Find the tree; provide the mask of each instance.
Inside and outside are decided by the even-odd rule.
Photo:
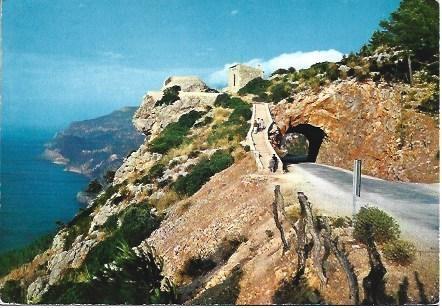
[[[375,31],[370,41],[370,45],[375,48],[384,45],[392,47],[400,47],[403,49],[411,51],[415,60],[428,64],[439,60],[439,4],[434,0],[402,0],[398,9],[390,15],[389,19],[380,22],[381,30]]]

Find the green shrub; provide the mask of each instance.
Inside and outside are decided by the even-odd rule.
[[[342,217],[338,217],[333,221],[332,225],[336,228],[342,228],[347,226],[347,222],[346,218]]]
[[[286,69],[280,68],[276,70],[270,74],[271,77],[275,75],[285,75],[289,73],[292,73],[296,71],[292,66],[290,69]]]
[[[242,88],[238,91],[239,96],[240,95],[244,95],[249,94],[261,95],[266,92],[268,88],[271,84],[271,81],[262,79],[261,77],[258,77],[250,81]]]
[[[274,102],[278,102],[286,98],[290,95],[289,87],[284,83],[278,83],[270,87],[271,96],[271,100]]]
[[[110,185],[106,190],[104,193],[100,194],[98,198],[96,198],[92,206],[87,209],[91,211],[94,209],[99,206],[104,204],[105,202],[117,192],[118,192],[121,187],[127,183],[124,182],[116,185]]]
[[[128,211],[123,215],[122,220],[121,232],[125,240],[131,247],[137,245],[144,239],[152,232],[159,227],[159,222],[157,218],[153,217],[150,211],[151,208],[147,206],[143,206],[139,205],[130,207]]]
[[[65,238],[64,246],[64,250],[70,249],[75,240],[79,235],[87,233],[90,227],[92,221],[92,217],[90,215],[92,212],[91,208],[87,208],[89,209],[84,210],[75,217],[67,226],[68,226],[67,230],[68,232]]]
[[[203,127],[213,122],[213,117],[207,116],[202,120],[202,121],[194,125],[196,127]]]
[[[425,112],[431,114],[439,114],[440,105],[439,102],[439,92],[436,92],[436,93],[427,99],[421,102],[418,108],[420,111]]]
[[[354,229],[353,234],[354,238],[366,244],[371,233],[376,243],[384,243],[398,238],[400,234],[400,229],[398,224],[396,220],[383,211],[375,207],[362,207],[356,215],[354,225]]]
[[[115,214],[109,217],[103,225],[103,227],[106,231],[110,233],[114,231],[118,228],[118,216],[119,215]]]
[[[113,268],[103,268],[98,271],[95,278],[81,282],[77,282],[67,279],[56,285],[51,286],[41,299],[41,303],[48,304],[104,304],[108,305],[117,304],[133,305],[150,304],[172,304],[177,302],[177,299],[174,286],[161,274],[161,267],[157,265],[152,253],[144,254],[141,256],[136,255],[126,242],[122,241],[117,247],[113,264]]]
[[[49,234],[40,237],[34,240],[29,244],[25,247],[16,249],[0,254],[0,277],[5,275],[14,269],[20,266],[33,260],[35,256],[41,253],[46,250],[50,247],[52,243],[53,235]]]
[[[113,182],[115,175],[115,171],[113,170],[108,170],[103,177],[106,183],[111,184]]]
[[[218,150],[211,156],[210,161],[210,166],[209,166],[212,173],[215,174],[225,169],[233,164],[234,160],[232,156],[227,152],[222,150]]]
[[[197,192],[210,178],[213,175],[210,169],[210,161],[206,159],[201,161],[196,165],[193,168],[190,173],[185,176],[179,176],[175,183],[172,185],[172,189],[180,195],[186,195],[190,196]]]
[[[155,103],[155,107],[158,106],[166,105],[167,106],[172,104],[176,101],[180,99],[179,96],[179,92],[181,89],[181,87],[176,85],[168,88],[167,88],[163,91],[163,95],[162,98]]]
[[[233,157],[227,151],[219,150],[214,153],[210,159],[204,159],[199,162],[192,169],[188,175],[184,176],[180,176],[177,180],[172,186],[173,190],[180,195],[185,195],[190,196],[197,192],[207,181],[209,181],[210,177],[232,165],[234,161]]]
[[[26,297],[26,293],[25,289],[21,286],[19,281],[15,280],[7,280],[0,292],[1,298],[3,302],[8,303],[17,303],[15,304],[21,303],[21,304],[25,303]]]
[[[163,176],[165,169],[166,169],[164,164],[158,163],[154,165],[149,169],[149,173],[148,174],[153,178],[159,178]]]
[[[153,183],[154,179],[161,178],[164,174],[165,169],[166,171],[166,167],[165,165],[161,163],[157,163],[151,167],[146,175],[136,180],[135,183],[138,184],[142,183],[143,184],[149,184]]]
[[[139,178],[135,181],[135,184],[144,184],[144,185],[148,184],[152,184],[152,179],[149,174],[144,175],[143,177]]]
[[[122,221],[120,228],[116,230],[110,235],[91,249],[86,258],[84,265],[92,274],[97,272],[103,264],[111,262],[114,258],[118,251],[118,244],[121,242],[127,242],[131,247],[137,245],[151,234],[159,225],[159,220],[150,213],[151,206],[145,204],[139,204],[128,207],[120,216]]]
[[[169,150],[182,144],[186,135],[194,124],[204,113],[193,110],[188,113],[183,115],[179,118],[178,122],[171,123],[160,133],[161,134],[149,143],[149,149],[153,152],[164,154],[169,151]]]
[[[87,193],[91,193],[96,194],[100,192],[103,188],[103,187],[99,182],[97,179],[95,179],[89,183],[88,186],[85,191]]]
[[[221,107],[226,108],[233,109],[227,121],[224,122],[217,126],[212,127],[213,129],[207,140],[210,145],[214,144],[218,140],[226,138],[230,141],[234,140],[236,138],[239,140],[243,140],[246,136],[250,127],[249,121],[252,115],[252,112],[250,106],[239,98],[233,98],[227,97],[223,99],[216,102],[215,105]]]
[[[416,248],[413,243],[403,240],[397,239],[386,243],[382,249],[385,258],[391,261],[401,264],[407,264],[411,263],[414,259],[416,254]]]

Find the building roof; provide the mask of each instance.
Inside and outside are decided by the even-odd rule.
[[[240,66],[249,68],[257,70],[261,70],[262,69],[251,66],[239,63],[238,63],[234,65],[229,67],[230,69],[235,67]]]

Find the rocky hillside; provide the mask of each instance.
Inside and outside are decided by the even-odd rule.
[[[362,159],[363,173],[390,180],[413,182],[435,183],[439,181],[439,127],[437,118],[417,110],[418,103],[411,99],[411,93],[419,93],[419,89],[403,84],[392,84],[369,81],[360,82],[351,79],[345,81],[333,82],[316,91],[312,90],[301,91],[290,97],[290,102],[285,100],[274,106],[272,110],[275,120],[283,135],[289,132],[300,132],[310,137],[311,142],[318,142],[319,150],[316,160],[317,162],[352,170],[353,159]],[[322,141],[316,141],[308,135],[315,131],[315,127],[321,129],[325,135]]]
[[[284,174],[270,174],[256,170],[250,146],[242,146],[250,128],[251,105],[241,99],[212,91],[199,79],[184,76],[168,78],[160,92],[149,92],[134,115],[133,124],[146,138],[139,148],[123,161],[111,183],[87,208],[82,210],[67,225],[61,225],[50,246],[25,265],[12,261],[0,279],[0,298],[5,302],[52,304],[241,304],[398,304],[437,303],[439,291],[438,255],[431,251],[417,251],[413,244],[400,238],[400,226],[387,214],[375,208],[361,210],[356,218],[323,216],[305,197]],[[349,168],[353,158],[362,158],[365,173],[396,180],[434,182],[438,176],[438,110],[435,100],[439,96],[431,49],[410,45],[420,63],[412,62],[413,72],[409,72],[405,48],[398,50],[391,46],[396,40],[381,33],[376,42],[359,54],[347,57],[339,63],[319,63],[306,70],[278,70],[271,80],[254,80],[239,93],[252,95],[255,101],[267,100],[275,104],[271,110],[280,130],[273,135],[273,145],[282,152],[280,141],[284,134],[294,132],[305,135],[309,142],[307,159]],[[404,0],[400,7],[414,17],[416,7],[411,0]],[[428,1],[414,0],[415,4],[428,9]]]
[[[138,107],[125,107],[110,114],[94,119],[76,122],[72,123],[69,127],[56,135],[46,146],[44,157],[58,164],[66,165],[66,170],[80,173],[90,178],[97,178],[101,180],[102,176],[109,170],[116,170],[121,164],[125,157],[133,151],[137,149],[144,140],[143,134],[137,132],[131,124],[131,120]]]
[[[6,301],[34,303],[155,303],[176,302],[172,289],[164,289],[170,279],[161,275],[158,260],[162,256],[142,247],[131,251],[148,237],[168,212],[170,206],[194,194],[213,176],[247,155],[240,143],[248,132],[251,113],[250,106],[240,100],[216,93],[200,92],[199,83],[185,91],[176,90],[176,82],[161,92],[146,96],[133,121],[143,123],[142,127],[138,126],[146,135],[146,142],[126,159],[115,175],[114,182],[68,224],[61,225],[49,249],[35,257],[33,261],[13,271],[1,280],[2,289],[0,297]],[[138,279],[138,285],[148,284],[136,297],[129,294],[133,287],[126,284],[127,278],[118,277],[121,272],[132,277],[129,281]],[[117,281],[126,281],[122,284],[114,285],[116,290],[100,296],[96,295],[110,275]],[[143,274],[136,270],[136,264],[144,264],[153,270]],[[182,87],[189,82],[185,77],[183,81]]]
[[[112,185],[100,194],[92,204],[59,230],[48,249],[38,255],[30,262],[14,269],[0,279],[0,299],[10,302],[41,303],[141,304],[152,303],[220,304],[256,304],[317,303],[352,304],[356,299],[349,290],[343,260],[352,265],[360,296],[359,302],[371,300],[363,292],[368,292],[363,283],[372,274],[366,246],[352,238],[353,226],[348,218],[331,217],[333,236],[347,257],[328,256],[326,264],[327,282],[324,286],[318,277],[315,256],[319,251],[312,253],[305,263],[305,267],[300,273],[297,231],[302,213],[293,193],[297,189],[281,175],[273,177],[257,172],[253,159],[241,145],[249,128],[250,106],[238,99],[215,93],[177,91],[178,98],[169,104],[156,104],[169,93],[166,87],[161,95],[147,94],[133,120],[147,136],[144,144],[127,158],[117,171]],[[382,284],[383,303],[417,303],[438,301],[437,261],[433,255],[424,254],[411,262],[403,263],[391,262],[382,254],[383,266],[389,277]],[[281,186],[285,202],[283,206],[282,225],[277,225],[273,206],[275,185]],[[343,95],[352,95],[352,81],[340,84]],[[285,249],[280,237],[283,229],[290,249]],[[402,290],[399,299],[387,294],[396,294],[398,289]],[[169,113],[175,117],[163,116]],[[402,288],[406,280],[407,288]]]

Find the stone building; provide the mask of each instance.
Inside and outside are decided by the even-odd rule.
[[[230,67],[228,73],[228,91],[233,92],[231,93],[236,93],[250,81],[255,78],[259,77],[263,78],[264,74],[260,66],[256,68],[242,64],[237,64]]]
[[[195,76],[171,76],[165,80],[162,89],[163,90],[170,87],[175,86],[180,86],[182,92],[207,92],[208,88],[208,87],[199,77]]]

